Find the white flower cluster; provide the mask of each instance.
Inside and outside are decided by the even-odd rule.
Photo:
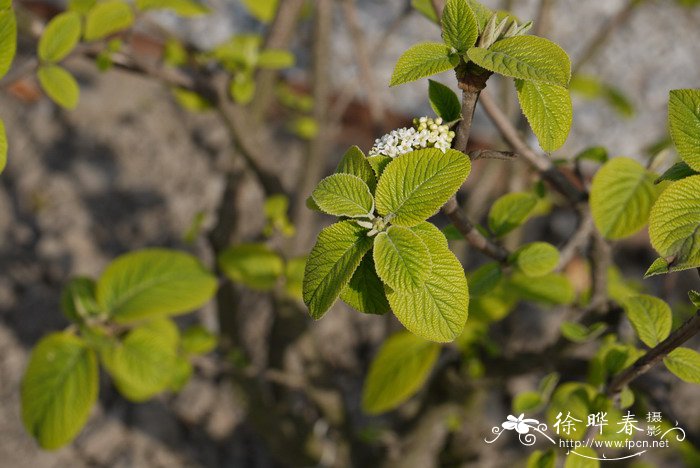
[[[450,148],[455,133],[449,130],[449,126],[444,124],[441,118],[432,119],[427,117],[421,117],[414,120],[414,126],[410,128],[402,128],[394,130],[378,139],[376,139],[374,145],[369,152],[369,156],[384,155],[394,158],[398,156],[418,149],[434,147],[440,149],[443,153]]]

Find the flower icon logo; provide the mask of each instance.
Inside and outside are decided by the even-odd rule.
[[[507,430],[516,430],[520,434],[526,434],[530,431],[531,425],[537,426],[539,423],[539,421],[535,419],[524,419],[524,412],[517,417],[517,418],[513,415],[508,415],[507,420],[502,423],[502,427]]]

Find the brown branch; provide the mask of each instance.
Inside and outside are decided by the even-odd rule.
[[[614,377],[607,387],[605,393],[609,397],[614,397],[627,385],[635,379],[648,371],[672,351],[677,348],[697,334],[700,330],[700,310],[698,310],[693,317],[690,318],[664,340],[641,357],[630,366]]]
[[[608,307],[608,271],[611,261],[611,248],[609,244],[597,230],[593,229],[591,232],[592,243],[590,255],[591,271],[591,299],[586,311],[601,312],[605,312]]]
[[[508,262],[509,252],[504,248],[483,235],[473,224],[459,206],[455,197],[452,197],[442,208],[443,213],[447,216],[469,244],[488,256],[502,263]]]
[[[432,5],[437,17],[438,24],[440,24],[443,10],[444,8],[444,0],[431,0]]]
[[[566,267],[571,261],[578,251],[584,249],[588,244],[591,234],[595,228],[592,216],[588,210],[585,215],[582,217],[581,222],[577,229],[560,251],[560,258],[557,270],[560,271]]]

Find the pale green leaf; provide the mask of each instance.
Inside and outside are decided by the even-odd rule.
[[[477,22],[479,32],[483,31],[490,18],[493,14],[493,11],[476,0],[467,0],[468,4],[475,15]]]
[[[462,333],[468,314],[469,292],[465,275],[461,264],[447,246],[447,241],[439,230],[430,223],[425,222],[413,228],[427,246],[431,256],[432,268],[431,274],[420,288],[414,291],[386,290],[389,303],[395,315],[408,330],[421,337],[432,341],[443,342],[452,341]]]
[[[346,151],[336,170],[336,173],[341,173],[350,174],[358,177],[364,181],[372,193],[376,189],[377,177],[372,166],[360,148],[356,146],[353,146]]]
[[[489,49],[473,47],[468,52],[468,58],[481,67],[502,75],[524,80],[542,82],[560,86],[567,87],[570,79],[570,59],[564,50],[549,40],[535,36],[517,36],[497,41]]]
[[[289,297],[302,301],[303,297],[302,290],[303,279],[306,262],[306,257],[298,257],[287,260],[285,267],[285,279],[284,290]]]
[[[46,93],[54,102],[63,107],[70,110],[74,109],[78,103],[80,90],[77,82],[73,76],[65,69],[57,65],[46,65],[39,68],[37,74],[40,83],[43,89]]]
[[[42,339],[33,350],[21,384],[21,410],[23,422],[28,432],[37,439],[40,446],[45,449],[57,449],[72,440],[83,427],[96,400],[98,392],[98,369],[95,354],[82,340],[69,333],[54,333]]]
[[[156,319],[148,324],[132,329],[121,342],[112,347],[101,350],[102,361],[114,381],[115,385],[121,394],[128,399],[135,402],[141,402],[147,400],[168,388],[177,370],[176,360],[177,358],[178,332],[173,322],[167,319]]]
[[[341,173],[336,173],[320,181],[320,182],[312,193],[312,198],[320,209],[329,214],[337,216],[358,217],[362,217],[371,218],[374,210],[374,200],[369,188],[365,182],[360,178],[354,175]]]
[[[491,262],[483,265],[469,275],[469,283],[470,297],[485,295],[496,287],[499,283],[503,275],[501,267],[497,262]]]
[[[171,375],[171,379],[168,385],[168,390],[175,392],[180,392],[189,381],[194,371],[193,367],[186,357],[182,356],[177,356],[176,359],[174,369]]]
[[[647,223],[651,209],[659,193],[659,189],[654,184],[656,175],[649,171],[636,161],[626,157],[617,157],[607,162],[594,176],[591,188],[590,201],[591,211],[596,227],[605,238],[612,239],[619,239],[632,235],[638,231]]]
[[[245,7],[252,16],[264,23],[268,23],[273,20],[280,0],[242,0]]]
[[[682,89],[680,90],[671,90],[669,100],[669,127],[672,138],[680,156],[693,170],[700,171],[700,89]]]
[[[700,175],[689,177],[674,183],[663,191],[656,202],[651,212],[649,223],[649,233],[652,245],[662,257],[668,259],[669,265],[674,271],[696,267],[700,266]]]
[[[101,311],[97,303],[95,295],[96,287],[95,281],[90,278],[84,277],[75,277],[64,288],[61,295],[61,308],[65,316],[70,320],[76,322],[81,322],[85,319],[90,317],[99,315]]]
[[[520,105],[527,119],[543,150],[549,152],[554,151],[564,144],[570,132],[573,115],[571,99],[567,89],[557,85],[520,80],[516,80],[516,86]]]
[[[569,340],[576,343],[581,343],[588,342],[600,336],[607,329],[607,325],[602,322],[595,323],[589,327],[576,322],[563,322],[560,327],[563,336]]]
[[[428,248],[418,235],[408,228],[399,226],[392,226],[386,231],[380,233],[375,237],[373,255],[376,271],[382,281],[394,290],[412,291],[422,286],[430,274],[432,266],[431,257]]]
[[[459,55],[451,53],[449,47],[441,43],[421,43],[415,45],[410,48],[398,59],[391,78],[390,86],[393,86],[413,81],[455,68],[459,62]]]
[[[394,335],[385,341],[371,365],[364,386],[362,396],[362,407],[365,412],[372,414],[376,414],[388,411],[395,408],[415,394],[424,384],[437,360],[440,349],[439,345],[422,339],[409,333],[403,332]]]
[[[307,260],[303,283],[303,298],[309,309],[311,316],[316,319],[321,318],[337,299],[340,293],[350,280],[365,254],[372,246],[372,239],[366,235],[368,231],[357,225],[355,221],[346,220],[336,223],[322,230]]]
[[[376,203],[378,213],[383,216],[390,215],[392,224],[407,226],[415,226],[437,212],[440,208],[459,188],[468,176],[471,168],[470,160],[466,155],[458,151],[449,149],[444,153],[440,149],[428,148],[404,154],[396,158],[387,165],[378,183],[376,191]]]
[[[429,96],[430,104],[435,113],[446,122],[451,122],[460,119],[461,115],[461,106],[460,101],[456,94],[448,87],[434,80],[429,80]]]
[[[170,10],[182,17],[194,17],[209,13],[210,10],[204,5],[192,0],[136,0],[135,4],[138,9],[144,11],[162,9]]]
[[[279,49],[267,49],[260,52],[258,59],[257,65],[262,68],[271,69],[282,69],[292,67],[295,62],[295,57],[290,51]]]
[[[536,450],[529,456],[527,461],[526,468],[555,468],[557,456],[555,451],[551,449],[546,451]]]
[[[575,292],[569,280],[563,275],[555,273],[550,273],[535,280],[521,273],[517,272],[511,276],[509,283],[512,292],[516,294],[525,300],[549,304],[560,304],[564,305],[571,304],[575,298]]]
[[[512,404],[512,409],[515,414],[526,413],[531,413],[536,411],[542,406],[544,402],[538,392],[530,391],[518,393],[514,398]]]
[[[598,454],[590,447],[579,447],[570,451],[565,460],[564,468],[600,468],[600,461],[593,458],[599,458]]]
[[[538,277],[543,276],[553,271],[556,267],[559,261],[559,253],[557,249],[550,244],[543,242],[534,242],[523,246],[512,254],[512,263],[522,272],[527,276],[532,277]]]
[[[476,43],[478,35],[478,24],[474,13],[465,0],[447,0],[444,7],[441,21],[442,27],[442,36],[446,44],[461,53],[465,52]]]
[[[180,314],[199,308],[211,299],[217,287],[217,279],[206,270],[196,258],[183,252],[161,249],[145,249],[140,251],[128,253],[118,258],[109,265],[98,281],[96,295],[99,306],[109,312],[114,320],[119,323],[127,323],[158,316]]]
[[[76,12],[83,15],[85,14],[96,4],[97,0],[68,0],[68,10]]]
[[[374,156],[367,157],[368,162],[374,171],[378,180],[380,178],[386,166],[394,159],[390,157],[383,155],[376,155]]]
[[[207,354],[216,348],[218,340],[216,336],[201,325],[196,325],[188,328],[183,332],[180,345],[183,351],[188,354],[199,355]]]
[[[103,3],[99,3],[88,12],[86,19],[84,37],[86,41],[92,41],[103,38],[109,35],[129,27],[134,22],[134,17],[130,5],[121,0],[109,0]]]
[[[42,34],[38,47],[38,54],[40,59],[49,62],[56,62],[61,60],[65,57],[72,51],[79,41],[81,34],[81,19],[79,14],[74,12],[64,12],[54,17],[48,24]]]
[[[635,295],[627,298],[622,304],[625,310],[627,317],[641,341],[650,347],[654,347],[666,338],[670,334],[672,323],[672,313],[670,308],[667,303],[660,299],[649,295]]]
[[[426,17],[428,19],[436,23],[438,22],[438,18],[432,3],[432,0],[411,0],[411,6]]]
[[[599,146],[594,146],[585,149],[576,155],[574,159],[578,161],[584,160],[588,160],[603,164],[609,160],[608,153],[605,147]]]
[[[212,104],[199,94],[195,92],[182,88],[172,88],[171,91],[177,103],[185,109],[194,112],[201,112],[212,109]]]
[[[274,288],[284,269],[284,263],[281,257],[264,244],[240,244],[226,249],[218,255],[218,263],[222,271],[231,281],[243,284],[253,289],[264,291]]]
[[[496,200],[489,211],[488,220],[489,229],[496,237],[500,237],[510,232],[518,227],[526,221],[538,203],[538,198],[534,193],[520,192],[513,192],[505,195]]]
[[[686,382],[700,384],[700,353],[692,349],[683,347],[679,347],[670,352],[664,359],[664,363],[669,370],[678,377]]]
[[[247,73],[237,73],[231,80],[229,86],[229,91],[231,96],[236,103],[243,105],[245,105],[251,102],[255,94],[256,85],[252,76]]]
[[[12,9],[8,9],[4,10],[0,10],[0,78],[6,74],[10,67],[16,52],[17,44],[17,28],[15,14]]]
[[[354,273],[350,281],[340,294],[340,298],[349,305],[360,312],[369,314],[382,315],[388,312],[390,308],[384,289],[384,285],[377,274],[371,252],[368,252],[363,258],[360,264]]]
[[[681,180],[687,177],[700,174],[700,173],[692,169],[687,163],[683,162],[679,162],[672,166],[667,170],[657,179],[656,178],[655,184],[659,183],[666,180],[670,181],[674,181]]]
[[[0,122],[0,175],[4,170],[7,163],[7,153],[8,149],[7,138],[4,123],[1,119]]]

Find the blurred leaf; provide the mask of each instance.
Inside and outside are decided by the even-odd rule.
[[[692,290],[688,292],[688,294],[689,298],[693,305],[696,309],[700,309],[700,292],[693,290]]]
[[[201,325],[195,325],[188,328],[183,332],[180,345],[185,353],[196,355],[201,355],[209,353],[216,348],[218,340],[216,336]]]
[[[212,104],[200,95],[187,89],[174,87],[171,91],[177,103],[185,109],[194,112],[202,112],[213,108]]]
[[[16,52],[17,44],[17,26],[14,11],[10,8],[4,10],[0,9],[0,79],[6,74],[10,67]]]
[[[589,327],[579,323],[573,322],[563,322],[560,327],[563,336],[569,340],[576,343],[582,343],[591,341],[604,333],[607,327],[606,323],[600,322],[595,323]]]
[[[84,37],[86,41],[93,41],[102,38],[131,26],[134,20],[133,14],[130,5],[120,0],[108,0],[97,4],[88,12],[85,25]]]
[[[510,290],[525,300],[554,305],[559,304],[563,305],[570,304],[575,300],[575,291],[566,276],[556,273],[550,273],[535,280],[521,273],[515,272],[509,280],[509,285],[512,289]]]
[[[582,160],[590,160],[602,164],[606,163],[608,160],[608,154],[607,150],[603,147],[599,146],[595,146],[587,148],[576,155],[575,159],[579,161]]]
[[[242,0],[243,4],[251,15],[258,20],[264,23],[268,23],[273,20],[278,7],[279,0]]]
[[[243,284],[251,288],[263,291],[273,289],[284,270],[284,264],[281,257],[264,244],[241,244],[228,248],[219,254],[218,263],[224,274],[232,281]]]
[[[176,359],[171,380],[168,386],[168,389],[174,392],[180,392],[189,381],[193,372],[193,366],[187,359],[179,355]]]
[[[512,409],[515,414],[526,413],[535,413],[544,403],[539,393],[531,391],[519,393],[513,400]]]
[[[87,277],[75,277],[64,288],[61,295],[61,307],[64,314],[71,321],[80,323],[86,318],[99,315],[102,313],[97,303],[95,295],[96,289],[96,285],[95,281]]]
[[[7,155],[8,149],[7,138],[4,124],[2,120],[0,120],[0,175],[4,170],[7,163]]]
[[[288,260],[285,266],[285,292],[294,299],[303,300],[302,289],[302,285],[306,261],[306,257],[299,257]]]
[[[237,73],[231,80],[229,89],[231,96],[236,103],[243,105],[245,105],[251,102],[254,96],[256,87],[255,82],[252,76],[246,73]]]
[[[270,69],[282,69],[292,67],[295,62],[295,56],[287,50],[279,49],[266,49],[259,53],[257,65],[261,68]]]
[[[135,0],[136,7],[140,10],[144,11],[160,9],[165,9],[170,10],[182,17],[194,17],[209,13],[210,10],[204,5],[192,0]]]
[[[525,222],[536,205],[538,200],[534,194],[523,192],[513,192],[505,195],[496,200],[489,211],[488,220],[489,228],[495,237],[500,237],[512,231]]]
[[[313,140],[318,133],[319,129],[318,123],[316,121],[313,117],[298,117],[292,121],[291,126],[291,131],[299,137],[305,140]]]
[[[546,450],[548,451],[535,450],[528,458],[526,468],[555,468],[557,456],[553,449]]]
[[[63,59],[72,51],[79,41],[81,34],[81,19],[78,13],[72,12],[65,12],[56,16],[48,23],[41,36],[38,47],[38,55],[41,60],[49,62],[57,62]]]
[[[97,0],[68,0],[68,11],[74,11],[82,15],[87,14],[92,7],[96,4]]]
[[[490,262],[483,265],[468,275],[469,279],[469,288],[471,296],[479,296],[487,294],[497,286],[503,276],[501,266],[496,262]]]
[[[510,262],[528,277],[540,277],[552,272],[556,267],[559,262],[559,253],[557,249],[550,244],[543,242],[532,242],[521,247],[511,255]]]
[[[588,457],[598,458],[597,453],[592,448],[586,447],[578,447],[570,452],[566,457],[565,461],[564,468],[599,468],[600,464],[599,460],[594,460]]]
[[[181,66],[187,63],[188,57],[188,53],[184,46],[176,39],[171,38],[166,41],[163,52],[163,59],[166,64],[174,67]]]
[[[73,76],[65,69],[57,65],[44,65],[39,68],[37,73],[40,84],[48,96],[57,104],[69,110],[74,109],[78,103],[80,90],[78,84]]]

